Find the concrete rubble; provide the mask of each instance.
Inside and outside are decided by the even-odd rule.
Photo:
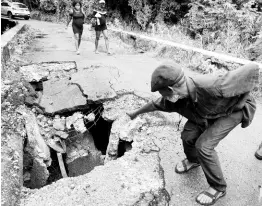
[[[57,130],[63,131],[65,128],[66,122],[65,117],[63,117],[60,119],[58,115],[56,115],[54,120],[53,121],[53,128]]]
[[[37,109],[32,109],[36,114],[35,122],[39,128],[39,132],[46,144],[57,152],[57,154],[66,153],[65,163],[67,168],[68,174],[63,174],[64,177],[68,176],[73,178],[63,178],[34,192],[29,196],[23,199],[21,205],[33,205],[37,204],[42,205],[79,205],[77,204],[86,205],[147,205],[151,204],[164,205],[168,205],[169,196],[165,189],[165,185],[162,168],[160,164],[159,149],[150,138],[144,138],[151,134],[150,127],[162,121],[162,118],[154,117],[141,118],[139,117],[132,121],[128,115],[126,115],[126,110],[136,109],[147,102],[143,99],[135,95],[129,90],[121,90],[117,80],[120,74],[116,68],[100,66],[93,66],[80,72],[75,72],[66,78],[51,78],[43,82],[43,90],[34,104],[36,108],[41,108],[44,114],[39,114]],[[91,109],[92,102],[96,102],[103,103],[103,109],[102,118],[108,121],[114,121],[112,126],[108,145],[106,155],[102,155],[101,151],[97,150],[94,142],[94,138],[90,133],[85,126],[87,122],[95,124],[96,114]],[[119,141],[127,142],[128,148],[125,148],[125,156],[118,158]],[[34,81],[46,78],[47,73],[41,74],[39,76],[26,74],[30,79]],[[32,172],[35,172],[33,167],[29,174],[24,174],[25,178],[32,178]],[[30,71],[38,71],[36,67]],[[96,85],[100,84],[99,89]],[[61,161],[62,157],[58,155]]]
[[[68,83],[70,82],[66,79],[60,79],[58,80],[50,80],[43,82],[43,94],[39,102],[39,107],[43,109],[45,113],[50,114],[56,114],[65,112],[70,111],[75,111],[81,108],[87,107],[86,106],[87,102],[81,91],[77,85],[73,85]]]
[[[87,131],[86,132],[77,136],[75,141],[73,141],[67,145],[67,152],[66,165],[67,163],[69,173],[67,174],[71,177],[73,177],[85,174],[93,170],[96,166],[101,165],[103,164],[103,160],[102,153],[98,150],[96,149],[92,135]]]
[[[67,68],[70,72],[65,74],[59,69],[52,69],[52,64],[45,63],[34,65],[28,65],[21,68],[22,73],[25,79],[30,82],[42,82],[43,91],[38,92],[38,98],[34,102],[30,101],[30,105],[35,105],[42,109],[44,113],[51,115],[60,114],[70,111],[70,112],[80,110],[88,107],[88,101],[96,102],[101,100],[114,99],[117,95],[127,91],[131,92],[130,85],[124,82],[118,81],[120,73],[117,68],[100,65],[96,65],[78,72],[73,68],[74,64],[70,63],[64,67],[62,63],[56,62],[53,68],[59,68],[59,63],[62,68]],[[39,74],[37,73],[40,69],[41,67],[42,69]],[[97,85],[101,85],[98,88]]]
[[[131,93],[128,93],[123,96],[119,96],[119,97],[114,99],[114,101],[108,100],[109,101],[104,101],[103,105],[104,109],[104,111],[102,115],[103,118],[108,121],[113,121],[117,119],[119,117],[123,115],[128,111],[134,109],[136,109],[147,103],[143,98],[139,97],[138,96]]]
[[[107,148],[106,158],[105,159],[105,163],[112,160],[117,159],[118,155],[119,141],[121,140],[129,142],[132,142],[134,137],[136,136],[139,131],[141,131],[141,130],[146,123],[144,119],[139,118],[139,117],[132,121],[131,120],[129,116],[125,114],[122,115],[113,122],[109,139],[109,144]]]
[[[30,97],[30,101],[34,107],[32,110],[21,110],[20,113],[25,117],[29,142],[25,149],[27,156],[25,156],[24,175],[24,180],[30,188],[38,188],[45,185],[50,174],[47,169],[51,162],[49,147],[53,149],[58,153],[67,153],[66,160],[69,176],[76,176],[84,174],[91,171],[95,166],[103,164],[104,156],[101,152],[96,149],[92,135],[87,130],[84,122],[88,121],[92,122],[95,118],[95,114],[91,113],[84,115],[77,110],[88,109],[86,98],[87,96],[82,93],[82,89],[78,84],[70,82],[71,75],[77,71],[75,62],[47,62],[45,63],[34,64],[21,67],[22,76],[29,82],[33,83],[32,86],[38,90],[38,95]],[[61,155],[56,155],[62,160]],[[40,108],[43,112],[39,113]],[[60,115],[67,113],[66,116]],[[38,85],[39,82],[43,85]]]
[[[80,86],[83,92],[83,94],[87,96],[88,100],[96,101],[108,99],[116,97],[117,94],[112,86],[117,83],[117,78],[119,77],[117,68],[103,67],[98,66],[100,67],[95,67],[87,69],[72,75],[71,82]]]
[[[165,185],[162,168],[159,163],[160,160],[157,152],[144,153],[143,150],[135,145],[132,150],[126,153],[123,157],[116,160],[108,162],[106,165],[97,167],[89,173],[84,175],[73,178],[68,178],[62,179],[51,185],[42,188],[21,201],[21,206],[46,205],[66,205],[70,206],[77,205],[106,205],[110,206],[117,205],[168,205],[170,197],[165,189]]]
[[[127,141],[133,141],[132,150],[126,152],[124,156],[114,161],[106,161],[105,166],[97,166],[103,164],[103,157],[99,151],[95,149],[93,138],[88,131],[72,137],[68,137],[73,143],[67,143],[67,157],[66,162],[68,166],[69,176],[78,176],[74,178],[64,178],[50,185],[44,187],[21,200],[21,205],[31,206],[36,204],[45,205],[103,205],[148,205],[152,204],[163,205],[168,205],[170,197],[165,188],[164,178],[159,156],[158,157],[159,150],[158,146],[153,142],[148,131],[151,126],[160,122],[158,117],[150,116],[146,116],[145,120],[138,118],[132,122],[129,117],[125,115],[119,109],[118,118],[114,121],[111,133],[118,142],[121,138]],[[65,125],[69,128],[68,118],[64,122],[64,118],[56,116],[53,121],[53,125],[56,124],[57,129],[61,129]],[[69,118],[75,120],[83,117],[80,113],[77,113]],[[142,102],[137,101],[135,107]],[[112,145],[111,138],[108,148]]]
[[[47,167],[51,165],[51,161],[50,152],[49,148],[43,138],[40,132],[35,115],[31,110],[27,109],[20,109],[18,113],[22,114],[25,120],[25,125],[27,134],[27,138],[28,142],[25,149],[31,156],[33,160],[33,164],[32,169],[30,173],[30,181],[31,179],[30,187],[35,188],[39,188],[45,185],[47,180],[49,176],[49,171],[48,173]]]
[[[75,130],[81,133],[87,132],[85,131],[87,130],[84,123],[84,118],[83,120],[84,115],[78,112],[75,113],[71,116],[66,118],[66,127],[67,129],[71,129],[71,126],[73,126]]]
[[[72,115],[67,117],[57,115],[53,118],[48,118],[43,115],[42,114],[38,115],[38,123],[41,129],[43,135],[47,143],[51,148],[60,153],[67,153],[67,157],[66,161],[68,168],[69,172],[69,176],[76,176],[84,174],[92,170],[95,166],[103,164],[103,158],[101,158],[101,152],[97,150],[94,144],[93,138],[86,128],[84,122],[84,115],[79,112],[77,112]]]
[[[22,74],[22,75],[26,81],[31,82],[38,82],[49,79],[56,78],[62,78],[70,76],[73,73],[77,71],[76,64],[73,60],[72,62],[46,62],[35,64],[26,65],[19,68]]]

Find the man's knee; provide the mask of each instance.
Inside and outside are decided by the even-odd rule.
[[[201,141],[196,141],[195,146],[198,156],[210,155],[212,152],[213,149],[214,151],[214,148],[210,147],[211,146],[206,143],[207,142]]]
[[[194,124],[190,122],[187,122],[185,125],[183,130],[181,134],[181,140],[182,138],[183,142],[190,143],[194,142],[195,143],[198,138],[201,134],[202,132],[197,125]]]
[[[99,36],[96,36],[96,37],[97,42],[100,38]]]
[[[190,133],[189,131],[188,133],[188,131],[184,129],[181,134],[181,138],[183,142],[190,143],[192,140]]]
[[[105,40],[109,40],[109,39],[106,35],[104,38]]]

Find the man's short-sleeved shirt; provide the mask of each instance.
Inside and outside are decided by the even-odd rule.
[[[169,112],[176,112],[182,115],[188,119],[200,125],[207,124],[207,119],[214,119],[231,114],[232,112],[242,110],[243,114],[242,127],[248,126],[252,120],[256,109],[255,100],[248,94],[258,82],[259,70],[258,66],[251,64],[253,65],[246,65],[238,69],[223,75],[216,76],[214,75],[201,75],[194,77],[186,77],[186,81],[189,94],[189,97],[181,99],[174,103],[171,102],[162,97],[153,102],[153,105],[159,110]]]

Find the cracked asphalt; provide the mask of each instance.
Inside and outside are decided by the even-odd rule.
[[[79,70],[94,64],[103,64],[108,66],[117,67],[121,73],[118,80],[122,82],[131,82],[134,89],[142,96],[148,98],[155,98],[155,94],[150,93],[150,83],[151,73],[162,60],[151,56],[147,54],[134,54],[126,52],[117,41],[110,43],[111,50],[116,54],[109,56],[105,53],[105,46],[103,38],[99,41],[101,54],[94,54],[94,41],[87,41],[94,36],[94,31],[90,31],[85,26],[84,35],[80,50],[81,54],[76,55],[71,27],[66,31],[65,25],[29,20],[31,21],[20,21],[20,23],[25,23],[30,25],[34,28],[41,30],[42,38],[37,38],[24,55],[25,58],[33,63],[52,61],[76,61]],[[257,160],[254,156],[255,151],[262,140],[262,100],[258,101],[258,108],[252,124],[248,128],[243,129],[239,126],[235,129],[221,142],[217,148],[224,174],[228,184],[227,195],[216,203],[217,206],[261,206],[262,202],[259,202],[259,185],[262,185],[262,161]],[[180,175],[176,174],[174,170],[176,163],[184,157],[181,141],[178,137],[170,136],[167,132],[163,131],[156,137],[163,138],[158,145],[161,149],[160,154],[161,160],[161,164],[164,169],[166,188],[171,197],[170,205],[198,205],[195,201],[195,196],[208,186],[201,168],[193,170],[186,174]]]

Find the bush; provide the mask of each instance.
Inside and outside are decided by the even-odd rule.
[[[54,23],[58,22],[56,16],[52,14],[47,13],[36,10],[33,10],[31,13],[31,18],[34,19],[42,21],[52,22]]]
[[[48,13],[55,14],[56,12],[56,8],[55,1],[49,0],[40,0],[40,10],[46,13]]]
[[[220,49],[229,53],[234,53],[241,48],[247,47],[250,43],[254,42],[253,36],[258,32],[257,25],[257,21],[260,15],[256,10],[256,8],[251,8],[255,4],[254,0],[249,1],[242,6],[241,10],[237,10],[236,5],[231,2],[232,1],[220,0],[215,1],[209,0],[198,0],[190,4],[191,7],[188,14],[186,15],[187,19],[184,26],[187,26],[202,38],[203,46],[204,47],[211,43],[215,43],[215,44],[220,46]]]
[[[188,5],[191,2],[188,0],[184,1],[180,1],[176,0],[177,1],[171,0],[162,0],[160,4],[159,8],[157,11],[158,15],[156,19],[159,22],[164,21],[168,23],[176,23],[182,18],[183,18],[188,11],[189,8]]]
[[[144,31],[145,30],[147,25],[148,25],[151,18],[152,12],[152,6],[145,1],[137,0],[129,0],[128,3],[128,4],[132,9],[132,13],[135,17],[138,23],[141,27]]]

